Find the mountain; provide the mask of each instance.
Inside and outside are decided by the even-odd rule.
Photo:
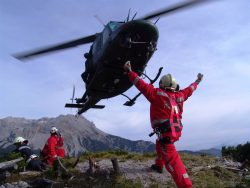
[[[198,152],[210,155],[220,157],[222,156],[221,151],[221,150],[216,148],[213,148],[209,149],[199,150]]]
[[[185,150],[181,150],[180,152],[184,153],[188,153],[194,155],[202,155],[204,154],[213,156],[220,157],[222,156],[221,151],[220,149],[212,148],[211,149],[207,149],[195,151]]]
[[[124,150],[132,152],[153,152],[155,149],[153,142],[139,140],[137,141],[133,141],[109,134],[102,131],[95,127],[94,123],[91,122],[82,116],[76,119],[76,117],[72,115],[61,115],[55,118],[43,118],[35,120],[20,118],[9,117],[0,119],[0,154],[3,154],[12,150],[14,150],[13,142],[16,136],[21,136],[29,140],[30,146],[35,150],[42,148],[50,135],[49,132],[51,127],[54,126],[58,128],[61,133],[64,137],[65,141],[65,148],[68,154],[72,156],[75,156],[82,153],[86,151],[97,151],[112,150],[117,149]]]

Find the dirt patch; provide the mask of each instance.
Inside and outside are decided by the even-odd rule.
[[[119,163],[120,170],[123,176],[127,179],[135,181],[138,180],[142,183],[145,188],[153,185],[156,184],[161,187],[162,186],[166,186],[169,182],[173,181],[171,179],[171,175],[164,169],[162,174],[155,172],[149,168],[153,163],[154,165],[154,161],[155,160],[152,159],[143,161],[131,160],[122,160],[118,161]],[[108,171],[113,171],[113,167],[111,161],[107,159],[103,159],[98,161],[97,162],[101,169],[110,170]],[[83,173],[87,171],[89,167],[89,164],[87,160],[86,162],[80,163],[78,164],[76,168]]]

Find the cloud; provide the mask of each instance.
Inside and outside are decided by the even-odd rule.
[[[135,105],[131,107],[123,106],[121,99],[115,99],[112,101],[107,102],[105,112],[99,114],[96,110],[91,110],[85,114],[90,117],[97,127],[102,130],[109,133],[120,136],[130,139],[136,140],[140,139],[145,138],[145,134],[148,134],[151,130],[150,126],[149,113],[149,105],[143,105],[139,100]],[[116,105],[113,104],[116,103]],[[124,101],[125,97],[123,100]]]

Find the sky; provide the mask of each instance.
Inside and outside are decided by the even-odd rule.
[[[244,143],[250,140],[250,18],[250,0],[216,0],[166,16],[161,17],[157,24],[159,35],[157,50],[149,61],[146,71],[150,77],[154,77],[161,66],[164,74],[170,73],[175,77],[182,89],[195,81],[198,73],[204,74],[204,78],[194,93],[184,105],[183,122],[184,127],[182,137],[176,144],[178,150],[196,150]],[[10,116],[31,119],[38,119],[44,117],[56,117],[62,114],[75,114],[77,110],[64,108],[65,103],[70,101],[74,84],[76,88],[76,96],[81,97],[85,87],[80,76],[84,69],[84,61],[83,54],[89,50],[89,44],[39,57],[24,63],[12,57],[13,54],[90,35],[102,31],[103,27],[94,16],[98,16],[105,24],[111,21],[124,21],[130,8],[133,15],[136,11],[139,18],[154,11],[184,1],[176,0],[125,0],[99,0],[93,1],[81,0],[52,0],[48,1],[38,0],[1,0],[0,5],[0,106],[0,119]],[[107,106],[102,110],[91,109],[83,114],[89,121],[94,122],[96,127],[107,133],[133,140],[144,140],[155,141],[156,137],[151,138],[147,135],[151,132],[149,116],[149,104],[143,96],[138,99],[133,107],[124,106],[125,98],[121,96],[103,100],[98,103]],[[131,97],[135,96],[138,92],[133,86],[125,93]]]

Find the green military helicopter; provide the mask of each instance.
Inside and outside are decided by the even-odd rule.
[[[151,22],[150,19],[155,18],[159,18],[160,16],[170,14],[188,7],[202,3],[208,0],[192,0],[157,11],[141,18],[135,19],[136,13],[130,20],[130,12],[125,21],[118,22],[112,21],[105,25],[102,32],[98,33],[74,40],[22,53],[13,56],[20,60],[26,60],[47,53],[65,49],[85,44],[92,43],[89,52],[84,54],[85,60],[85,72],[81,75],[86,85],[86,90],[81,98],[74,98],[75,88],[74,89],[72,99],[72,103],[67,103],[64,107],[74,108],[78,108],[78,115],[79,115],[91,108],[104,108],[104,105],[96,105],[100,100],[114,97],[121,94],[129,99],[124,105],[131,106],[135,103],[135,101],[140,94],[137,95],[132,99],[122,93],[126,92],[132,85],[125,74],[124,76],[123,66],[126,61],[130,61],[133,70],[138,73],[139,76],[144,75],[153,83],[157,80],[161,72],[162,68],[160,68],[156,76],[153,80],[143,73],[151,57],[157,48],[157,43],[159,35],[158,30],[156,26],[156,22]]]

